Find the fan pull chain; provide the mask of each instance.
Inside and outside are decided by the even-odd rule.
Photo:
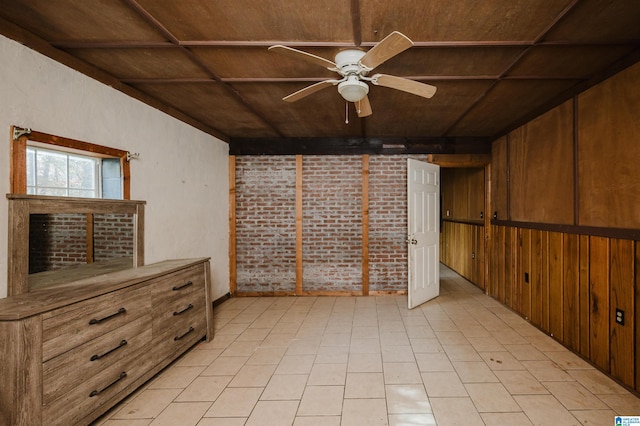
[[[349,111],[348,102],[345,102],[345,124],[349,124]]]

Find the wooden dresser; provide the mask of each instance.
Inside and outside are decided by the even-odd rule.
[[[84,279],[64,285],[0,299],[0,425],[23,426],[54,426],[87,425],[152,377],[205,336],[211,340],[213,333],[209,259],[171,260]]]

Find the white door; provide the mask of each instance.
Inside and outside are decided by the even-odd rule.
[[[408,256],[408,308],[413,308],[439,296],[439,166],[411,159],[408,159],[408,230],[407,234]]]

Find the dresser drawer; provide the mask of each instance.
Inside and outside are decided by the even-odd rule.
[[[98,375],[101,371],[130,358],[144,348],[149,348],[152,336],[151,325],[151,315],[147,314],[129,323],[47,361],[43,365],[43,404],[49,404],[79,385],[88,378]]]
[[[128,386],[144,375],[153,365],[153,356],[149,355],[148,347],[144,347],[137,350],[129,357],[102,370],[94,376],[88,377],[77,386],[51,403],[43,406],[43,425],[52,426],[65,426],[74,425],[81,419],[104,404],[110,403],[111,399]]]
[[[205,305],[201,303],[198,307],[194,307],[189,314],[177,320],[167,324],[164,328],[154,327],[153,334],[154,359],[159,363],[168,358],[173,357],[195,344],[207,334],[205,315]]]
[[[154,332],[162,332],[166,329],[171,328],[183,322],[190,322],[192,317],[202,318],[206,303],[201,292],[189,292],[178,297],[174,297],[161,303],[154,304],[153,323],[153,328]]]
[[[151,300],[148,287],[139,286],[129,290],[111,293],[89,300],[46,313],[43,317],[43,361],[46,361],[73,348],[120,327],[150,312]]]
[[[157,281],[153,286],[153,302],[154,306],[161,305],[173,299],[180,298],[187,294],[197,294],[198,298],[203,298],[204,286],[204,277],[202,267],[193,267],[172,274]]]

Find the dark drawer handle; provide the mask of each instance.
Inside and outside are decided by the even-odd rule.
[[[190,327],[188,331],[183,334],[179,336],[174,337],[174,341],[178,341],[182,339],[195,330],[193,327]]]
[[[120,373],[119,377],[109,384],[103,388],[99,390],[93,390],[89,395],[89,397],[93,397],[98,395],[105,391],[109,388],[114,385],[118,382],[123,379],[127,376],[127,373],[123,371],[124,372]]]
[[[115,313],[105,317],[98,319],[94,318],[89,321],[89,325],[92,325],[99,324],[115,317],[126,313],[127,312],[125,308],[123,307],[122,307]]]
[[[189,281],[182,285],[176,286],[175,286],[171,289],[174,291],[178,291],[188,287],[194,284],[193,283],[192,281]]]
[[[180,311],[175,311],[173,312],[173,316],[177,316],[182,314],[188,311],[194,307],[192,304],[189,304],[187,307]]]
[[[91,355],[90,361],[95,361],[105,357],[110,354],[119,349],[123,347],[128,344],[127,340],[122,340],[119,344],[119,345],[102,354],[96,354],[92,356]]]

